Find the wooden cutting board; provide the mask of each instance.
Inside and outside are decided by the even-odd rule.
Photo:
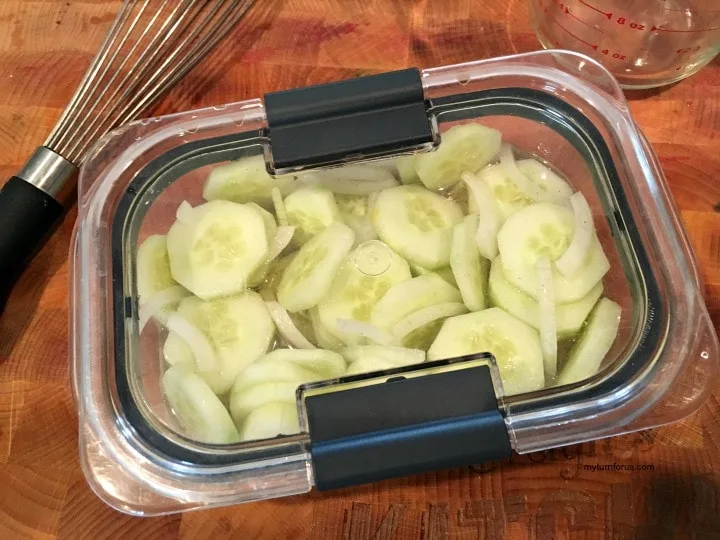
[[[720,538],[720,393],[716,392],[697,414],[678,424],[604,441],[514,458],[508,462],[461,468],[337,491],[142,520],[110,510],[93,495],[80,471],[77,444],[77,418],[68,378],[68,244],[76,214],[73,210],[18,284],[0,324],[0,535],[4,538],[205,538],[492,539],[631,539]],[[156,108],[158,114],[242,100],[271,91],[410,66],[429,67],[537,49],[524,1],[514,0],[257,0],[257,5],[228,41]],[[121,2],[105,0],[1,0],[0,5],[0,179],[12,176],[37,144],[41,144],[73,92]],[[632,112],[658,154],[698,259],[715,327],[720,326],[720,64],[717,59],[700,73],[672,87],[628,95]],[[618,470],[586,471],[586,465],[617,465]]]

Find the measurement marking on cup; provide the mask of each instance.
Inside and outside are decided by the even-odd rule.
[[[597,50],[598,46],[597,44],[592,44],[588,42],[577,36],[568,30],[557,21],[558,20],[553,19],[553,22],[567,33],[573,37],[577,40],[596,50]]]
[[[578,0],[580,3],[595,11],[604,15],[609,19],[613,18],[612,17],[612,12],[605,12],[590,4],[589,4],[583,0]]]
[[[669,29],[653,25],[651,31],[673,32],[678,33],[689,33],[704,32],[709,31],[720,30],[720,27],[714,27],[705,29],[687,30],[681,30]]]
[[[571,12],[569,10],[566,6],[564,12],[564,13],[569,15],[581,23],[587,26],[604,34],[604,32],[599,28],[588,23]]]

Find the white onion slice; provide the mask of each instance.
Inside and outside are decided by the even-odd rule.
[[[184,298],[188,296],[188,292],[181,286],[173,286],[157,292],[151,295],[147,300],[142,302],[139,306],[138,313],[138,319],[140,332],[142,332],[149,319],[157,315],[161,310],[167,306],[179,303]]]
[[[462,178],[467,185],[476,203],[478,215],[478,228],[475,236],[479,251],[482,256],[491,260],[498,255],[497,237],[502,221],[501,215],[493,198],[489,188],[483,180],[474,175],[467,173],[463,173]]]
[[[195,358],[199,372],[208,372],[215,371],[219,368],[219,364],[217,360],[212,346],[205,334],[183,316],[176,313],[169,315],[167,326],[168,330],[176,333],[188,344]]]
[[[371,324],[351,319],[337,319],[336,327],[339,332],[355,335],[366,338],[380,345],[395,345],[395,340],[392,335],[388,332]]]
[[[575,223],[575,230],[571,242],[566,250],[555,262],[557,268],[561,274],[568,278],[573,278],[581,270],[590,250],[595,232],[591,210],[587,201],[581,192],[577,192],[570,197],[570,202],[574,213]]]
[[[300,349],[317,349],[300,331],[295,325],[288,313],[280,304],[275,301],[266,301],[265,304],[272,319],[278,331],[287,342],[294,347]]]
[[[334,193],[346,195],[368,195],[374,192],[397,186],[398,184],[392,172],[384,168],[367,166],[348,166],[348,167],[316,172],[320,179],[322,185]]]
[[[550,379],[555,377],[557,369],[557,334],[555,304],[553,285],[553,277],[550,263],[547,258],[539,258],[536,264],[538,283],[539,330],[541,347],[543,355],[546,378]]]
[[[501,148],[499,156],[501,165],[507,174],[519,190],[528,198],[538,202],[544,201],[545,202],[552,198],[547,195],[541,188],[521,172],[516,163],[513,155],[512,148],[505,143]]]
[[[186,200],[183,200],[178,207],[176,211],[176,218],[179,222],[183,223],[187,222],[189,217],[188,214],[193,208]]]
[[[280,254],[289,244],[297,227],[293,226],[282,226],[279,226],[271,244],[268,255],[268,262],[270,262],[277,258]]]
[[[436,320],[467,313],[469,309],[462,303],[450,302],[448,303],[442,303],[418,310],[412,313],[394,325],[391,332],[395,339],[399,341],[412,332]]]
[[[278,222],[281,226],[288,226],[288,220],[286,211],[280,190],[276,187],[271,188],[271,195],[273,204],[277,218]]]

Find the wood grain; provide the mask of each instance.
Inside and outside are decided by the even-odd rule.
[[[139,519],[106,508],[91,492],[79,470],[76,415],[68,380],[67,252],[75,213],[74,209],[19,282],[0,322],[0,535],[9,538],[222,538],[473,539],[631,539],[720,539],[720,391],[695,415],[674,426],[474,467],[467,467],[336,491],[165,517]],[[414,65],[426,67],[537,49],[524,2],[463,0],[260,0],[235,33],[156,108],[158,114],[256,97],[266,92]],[[120,3],[116,0],[3,0],[0,4],[0,179],[12,175],[36,145],[41,143],[69,99]],[[720,328],[720,64],[717,60],[694,77],[665,89],[628,94],[632,113],[659,155],[698,259],[714,324]],[[629,466],[653,466],[654,470],[587,471],[585,464],[614,464]]]

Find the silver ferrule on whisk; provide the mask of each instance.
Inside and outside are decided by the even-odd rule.
[[[68,202],[74,186],[78,168],[71,162],[49,148],[41,146],[37,148],[16,176],[35,186],[62,204]]]

